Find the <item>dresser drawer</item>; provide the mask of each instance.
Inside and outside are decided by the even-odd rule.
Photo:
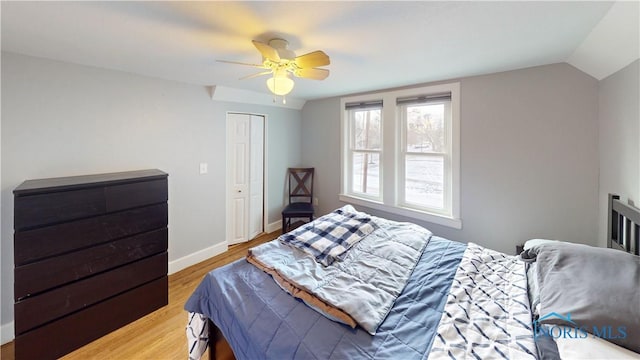
[[[84,279],[15,303],[15,330],[18,335],[38,326],[72,313],[107,299],[115,294],[119,294],[159,278],[166,276],[168,267],[167,256],[166,252],[89,278]]]
[[[66,221],[104,214],[106,210],[104,191],[102,188],[93,188],[91,189],[85,189],[53,193],[24,196],[16,196],[14,206],[14,227],[16,231],[41,226],[58,223]]]
[[[16,232],[14,236],[14,261],[16,266],[22,265],[53,256],[73,251],[112,240],[166,227],[168,222],[167,203],[124,211],[107,215],[25,231]]]
[[[153,255],[167,251],[168,239],[168,232],[166,227],[161,229],[109,242],[93,247],[65,254],[15,268],[14,273],[14,296],[16,301],[35,294],[115,268]]]
[[[147,205],[166,202],[168,198],[167,178],[155,180],[103,187],[65,191],[55,193],[20,196],[15,197],[14,212],[14,226],[15,230],[21,230],[64,222]]]
[[[121,185],[111,186],[105,188],[106,204],[106,211],[111,212],[164,202],[168,201],[167,178],[157,180],[125,184]]]
[[[93,306],[42,326],[23,334],[16,334],[15,341],[15,359],[38,359],[43,360],[59,358],[71,351],[131,322],[142,317],[167,304],[168,298],[168,281],[166,276],[99,303]]]

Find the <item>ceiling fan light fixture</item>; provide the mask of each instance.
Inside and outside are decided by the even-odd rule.
[[[269,90],[274,94],[279,96],[283,96],[289,94],[292,90],[295,84],[293,80],[288,77],[286,73],[275,72],[272,78],[267,79],[266,83]]]

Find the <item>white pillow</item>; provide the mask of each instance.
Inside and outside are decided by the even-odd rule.
[[[526,250],[527,250],[537,245],[545,244],[546,243],[550,243],[559,242],[558,240],[540,239],[530,239],[525,242],[523,249]]]

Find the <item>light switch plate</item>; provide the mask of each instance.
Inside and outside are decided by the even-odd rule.
[[[206,163],[200,163],[200,174],[206,174],[208,171],[208,164]]]

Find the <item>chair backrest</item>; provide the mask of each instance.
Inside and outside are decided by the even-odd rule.
[[[289,203],[296,202],[307,202],[312,203],[313,199],[313,188],[314,168],[288,168],[289,180]],[[299,198],[306,199],[306,201],[293,201],[294,198]]]

